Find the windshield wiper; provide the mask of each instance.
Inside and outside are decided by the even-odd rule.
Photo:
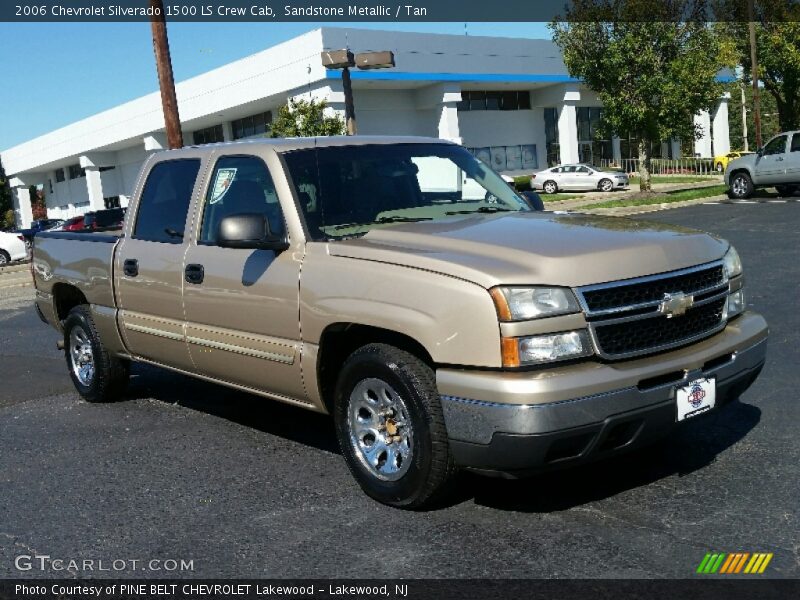
[[[507,208],[499,207],[485,206],[481,206],[476,209],[472,210],[467,210],[449,211],[444,214],[449,215],[466,214],[479,213],[486,213],[509,212],[519,212],[515,210]]]
[[[390,223],[415,222],[433,219],[430,217],[418,217],[396,216],[387,216],[385,217],[381,217],[373,221],[361,223],[350,223],[337,225],[332,228],[336,230],[360,226]]]

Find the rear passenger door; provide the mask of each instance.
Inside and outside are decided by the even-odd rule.
[[[198,156],[194,157],[159,161],[153,164],[138,196],[139,200],[126,226],[126,235],[116,254],[115,275],[120,327],[129,351],[135,356],[153,362],[192,372],[193,368],[183,332],[183,261],[187,246],[186,231],[190,229],[192,200],[203,160]]]
[[[791,183],[800,184],[800,132],[795,132],[792,137],[786,159],[786,182]]]
[[[299,282],[302,254],[291,249],[277,253],[271,250],[223,248],[217,244],[219,225],[223,218],[238,214],[264,213],[273,234],[286,235],[286,226],[273,179],[265,162],[259,155],[217,155],[209,174],[196,225],[196,241],[189,245],[185,258],[185,284],[184,299],[186,336],[192,358],[199,372],[219,380],[261,391],[280,398],[302,402],[305,396],[300,369]]]

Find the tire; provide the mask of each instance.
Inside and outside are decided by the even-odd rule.
[[[605,192],[611,192],[613,189],[613,182],[609,179],[604,178],[599,181],[598,186],[599,190]]]
[[[775,188],[780,197],[788,197],[792,196],[796,193],[797,189],[794,185],[776,185]]]
[[[100,339],[88,306],[81,305],[72,309],[64,322],[64,348],[68,371],[77,390],[82,397],[89,402],[107,402],[118,400],[127,386],[129,375],[129,363],[110,355]]]
[[[0,249],[0,267],[8,265],[11,261],[9,253],[4,250]]]
[[[558,191],[558,187],[555,181],[549,180],[543,183],[543,191],[548,194],[553,194]]]
[[[729,198],[739,200],[747,199],[752,196],[754,189],[753,183],[751,177],[745,171],[740,171],[731,175],[728,193]]]
[[[335,392],[334,419],[341,450],[350,471],[366,494],[381,503],[398,508],[418,509],[433,505],[445,496],[456,469],[451,455],[433,370],[410,353],[386,344],[369,344],[355,351],[346,361],[339,376]],[[394,440],[386,444],[386,430]],[[368,448],[377,447],[372,456],[368,456]]]
[[[722,163],[721,162],[717,162],[719,163],[716,163],[716,170],[718,173],[722,173],[724,171],[724,167]]]

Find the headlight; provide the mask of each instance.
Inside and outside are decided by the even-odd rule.
[[[517,338],[502,338],[503,367],[517,367],[527,365],[552,362],[588,356],[593,353],[587,332],[585,330]]]
[[[739,289],[739,290],[729,295],[728,298],[725,318],[729,319],[743,312],[746,307],[746,303],[743,289]]]
[[[513,321],[533,319],[571,313],[579,312],[580,308],[572,291],[566,288],[526,287],[497,287],[490,291],[496,307],[500,321]]]
[[[742,266],[740,258],[737,252],[733,246],[730,246],[729,250],[723,258],[723,265],[725,273],[728,279],[741,275],[742,271]]]

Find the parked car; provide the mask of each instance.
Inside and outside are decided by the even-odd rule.
[[[16,232],[24,237],[27,249],[28,247],[29,250],[33,239],[36,233],[54,228],[59,226],[65,222],[61,219],[40,219],[32,221],[30,228],[16,230]]]
[[[65,231],[80,231],[84,230],[84,215],[79,215],[81,216],[72,217],[68,219],[60,226],[57,229]]]
[[[749,155],[754,154],[753,152],[738,151],[734,151],[728,153],[724,155],[715,156],[713,160],[715,167],[716,171],[720,173],[724,172],[727,165],[730,161],[741,157]]]
[[[598,190],[608,192],[618,189],[623,189],[629,185],[629,179],[626,173],[616,171],[612,172],[602,171],[585,164],[576,164],[572,165],[561,165],[540,171],[531,176],[531,187],[535,190],[541,190],[550,195],[560,190],[579,191],[585,191]]]
[[[88,212],[84,215],[83,228],[91,230],[103,230],[118,229],[122,227],[126,208],[114,208],[104,210]]]
[[[790,196],[797,193],[800,183],[800,130],[778,134],[772,138],[754,154],[747,155],[731,161],[726,168],[724,177],[728,190],[728,196],[733,199],[745,199],[751,197],[757,188],[774,187],[781,196]]]
[[[698,415],[719,411],[751,385],[764,364],[768,331],[764,318],[746,309],[741,262],[734,248],[723,239],[690,229],[597,216],[534,211],[505,181],[458,144],[426,139],[358,136],[231,143],[155,153],[144,163],[122,232],[38,233],[33,256],[37,307],[43,319],[61,332],[67,369],[78,392],[91,403],[118,399],[127,385],[131,361],[150,363],[332,416],[344,460],[364,492],[395,507],[418,508],[439,499],[458,469],[515,476],[603,458],[650,443]]]
[[[27,258],[28,252],[25,239],[23,235],[19,233],[14,233],[0,232],[0,266],[6,265],[14,261],[23,260]]]

